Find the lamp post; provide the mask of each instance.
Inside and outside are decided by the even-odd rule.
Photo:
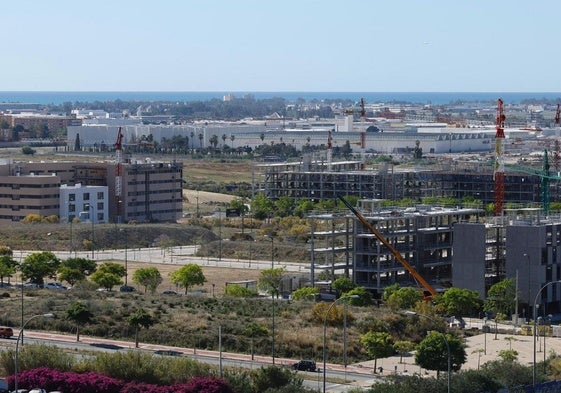
[[[87,203],[89,204],[86,204],[88,208],[87,211],[88,211],[90,220],[92,225],[91,234],[92,259],[94,259],[94,253],[95,249],[94,242],[94,222],[95,216],[94,205],[91,203]]]
[[[484,325],[483,329],[484,333],[484,353],[486,356],[487,342],[487,338],[486,340],[487,332],[487,327],[488,329],[487,322],[488,318],[486,316],[484,319]]]
[[[530,317],[530,312],[529,307],[530,309],[531,293],[531,269],[530,258],[529,254],[525,253],[522,255],[527,258],[528,274],[528,279],[527,277],[528,283],[528,293],[527,297],[528,301],[528,312],[527,316]]]
[[[272,292],[272,364],[275,365],[275,294],[278,289],[274,287],[274,283],[271,284],[273,285]],[[264,236],[271,241],[271,275],[273,274],[274,264],[274,238],[271,236]]]
[[[336,300],[328,307],[324,317],[323,336],[323,354],[322,352],[323,357],[322,362],[323,360],[323,393],[327,392],[326,391],[326,359],[327,355],[326,344],[327,322],[327,319],[332,308],[337,302],[349,299],[358,298],[358,295],[351,295],[347,296],[343,296]]]
[[[550,285],[558,283],[561,283],[561,280],[549,282],[544,285],[540,288],[536,294],[534,301],[533,310],[534,327],[533,334],[533,367],[532,371],[533,391],[535,391],[536,381],[536,341],[537,319],[537,314],[536,310],[538,298],[542,291],[544,289]]]
[[[451,391],[451,353],[449,343],[446,336],[443,332],[439,332],[441,335],[445,343],[447,351],[447,392],[450,393]],[[411,311],[405,311],[405,315],[412,316],[416,315],[420,317],[423,317],[431,321],[436,324],[439,323],[434,318],[427,315],[418,313]]]
[[[55,315],[51,313],[41,314],[35,315],[31,317],[23,324],[21,328],[16,342],[15,357],[14,383],[14,387],[15,387],[14,391],[18,393],[18,380],[19,358],[19,345],[20,339],[23,340],[23,335],[25,327],[31,320],[42,317],[45,318],[55,318]]]
[[[126,229],[121,228],[121,229],[118,231],[123,232],[125,240],[125,286],[129,285],[128,284],[128,237]]]

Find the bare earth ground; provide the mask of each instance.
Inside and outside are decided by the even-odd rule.
[[[201,290],[206,293],[212,294],[214,284],[215,295],[221,295],[225,287],[227,282],[243,281],[248,280],[257,280],[261,271],[253,269],[231,268],[221,268],[202,266],[204,275],[207,281],[203,286],[198,286],[191,289],[194,290]],[[138,268],[155,267],[159,270],[162,276],[163,280],[162,284],[158,288],[158,292],[169,289],[177,290],[180,293],[184,292],[182,288],[177,288],[170,282],[169,273],[178,269],[182,266],[168,263],[156,263],[134,262],[128,262],[129,275],[132,279],[133,274]],[[136,288],[142,291],[144,288]]]

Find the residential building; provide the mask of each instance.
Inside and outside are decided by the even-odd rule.
[[[63,184],[60,189],[60,203],[59,216],[61,221],[66,222],[70,222],[77,218],[81,221],[89,221],[93,223],[102,223],[108,221],[108,186],[85,186],[79,183],[73,186]]]

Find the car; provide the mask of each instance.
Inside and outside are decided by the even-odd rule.
[[[164,290],[162,293],[162,294],[167,295],[178,295],[178,292],[177,292],[173,290]]]
[[[13,329],[9,327],[0,327],[0,337],[5,338],[7,339],[12,337],[13,335]]]
[[[132,286],[126,285],[124,285],[120,287],[120,292],[133,292],[137,290]]]
[[[60,283],[58,282],[49,282],[44,285],[45,290],[46,289],[63,290],[67,290],[68,288]]]
[[[315,361],[307,360],[300,360],[300,361],[292,365],[292,368],[296,370],[303,371],[309,371],[314,372],[317,370],[316,363]]]

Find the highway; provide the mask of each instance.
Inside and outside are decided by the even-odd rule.
[[[206,350],[140,343],[138,349],[134,348],[134,342],[104,339],[86,336],[80,336],[80,342],[76,342],[76,336],[72,335],[24,330],[25,344],[32,343],[40,343],[64,348],[73,351],[83,351],[90,354],[92,350],[107,352],[139,350],[162,356],[186,356],[201,362],[214,365],[218,367],[221,362],[223,367],[242,367],[252,369],[269,366],[273,363],[270,356],[256,356],[252,360],[250,355]],[[326,373],[327,378],[326,391],[332,393],[342,393],[347,391],[352,387],[363,386],[369,386],[376,381],[371,369],[358,366],[349,366],[346,371],[343,366],[334,364],[327,364]],[[305,386],[318,390],[322,387],[323,379],[323,372],[299,372],[304,379]],[[0,339],[0,347],[15,347],[18,330],[14,330],[14,337],[10,339]],[[282,367],[290,367],[298,360],[282,358],[275,358],[275,364]],[[339,381],[347,381],[347,384],[329,382],[334,380]]]

